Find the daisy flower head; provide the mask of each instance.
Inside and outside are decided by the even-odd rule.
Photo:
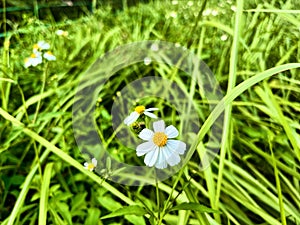
[[[96,168],[97,164],[97,161],[94,157],[91,162],[92,163],[85,162],[84,164],[84,168],[90,171],[92,171]]]
[[[149,117],[156,119],[158,117],[154,114],[150,112],[158,110],[158,108],[150,108],[146,109],[145,106],[141,105],[140,105],[136,107],[135,108],[134,112],[132,112],[129,116],[125,118],[124,123],[128,126],[129,126],[135,122],[139,117],[140,115],[144,114]]]
[[[61,30],[57,30],[55,33],[56,35],[61,36],[67,37],[68,35],[68,31]]]
[[[27,68],[31,66],[36,67],[34,66],[38,66],[37,65],[42,63],[42,57],[40,52],[37,52],[33,53],[29,56],[31,57],[26,58],[24,62],[24,67]]]
[[[165,122],[162,120],[153,123],[153,131],[147,128],[143,129],[139,135],[140,138],[147,141],[137,146],[136,150],[137,156],[141,156],[145,155],[144,161],[146,165],[150,167],[154,166],[159,169],[163,169],[167,167],[167,165],[174,166],[178,164],[181,160],[179,155],[183,155],[186,149],[186,145],[184,142],[177,140],[172,140],[169,138],[176,138],[179,133],[177,129],[172,125],[165,128]]]
[[[55,61],[56,59],[56,58],[51,51],[46,51],[48,52],[45,52],[43,56],[45,56],[43,57],[49,61]]]
[[[50,48],[50,44],[42,40],[43,41],[39,41],[36,45],[35,43],[33,47],[33,52],[45,50],[48,50]]]
[[[144,65],[146,65],[146,66],[151,64],[152,61],[150,57],[145,57],[144,60]]]

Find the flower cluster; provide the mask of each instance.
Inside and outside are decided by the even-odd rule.
[[[153,123],[153,131],[147,128],[145,128],[139,133],[138,137],[147,142],[145,142],[137,146],[136,151],[137,156],[141,156],[145,155],[144,161],[147,166],[151,167],[155,166],[156,168],[161,169],[167,168],[167,165],[174,166],[178,164],[181,160],[179,155],[183,155],[186,149],[186,145],[184,142],[177,140],[172,140],[172,138],[176,138],[179,134],[178,130],[172,125],[166,127],[164,120],[159,120],[154,122]],[[145,106],[137,106],[133,112],[129,116],[125,118],[124,123],[129,126],[135,123],[142,114],[143,114],[151,118],[157,119],[157,116],[150,112],[158,110],[158,108],[152,108],[146,109]]]
[[[44,58],[49,61],[55,61],[56,59],[56,58],[50,50],[49,52],[50,46],[50,44],[44,41],[39,41],[39,42],[33,45],[33,50],[31,55],[25,59],[24,63],[24,67],[27,68],[31,66],[35,67],[43,62],[43,58]]]

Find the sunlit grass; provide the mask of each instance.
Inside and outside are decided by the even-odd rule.
[[[300,20],[299,7],[293,0],[282,3],[257,3],[250,1],[236,3],[228,1],[222,3],[187,1],[153,2],[146,4],[139,4],[123,10],[116,11],[107,6],[101,6],[92,14],[77,19],[57,22],[50,20],[42,21],[29,17],[21,22],[16,22],[1,46],[0,97],[0,223],[5,225],[20,224],[134,224],[236,224],[300,224],[300,134],[300,119],[299,30]],[[193,100],[202,123],[201,129],[187,155],[190,159],[186,166],[172,177],[154,186],[129,187],[109,181],[107,172],[103,177],[84,169],[83,163],[89,159],[79,151],[75,141],[72,126],[72,106],[80,79],[94,61],[116,47],[136,41],[157,39],[177,43],[189,49],[202,58],[214,73],[226,96],[208,118],[208,105],[198,85],[182,72],[163,64],[135,65],[121,70],[106,82],[96,104],[95,120],[98,121],[100,137],[109,148],[110,153],[118,160],[130,160],[129,164],[143,165],[143,161],[116,140],[111,127],[111,107],[122,88],[134,80],[149,75],[173,79]],[[203,171],[199,170],[199,161],[205,149],[205,135],[215,120],[225,109],[225,116],[222,149],[209,168]],[[35,67],[24,68],[24,60],[32,53],[32,45],[41,40],[50,42],[51,50],[56,57],[56,61],[46,61]],[[160,112],[166,120],[180,125],[180,120],[176,119],[176,109],[158,100],[158,105],[169,109]],[[208,208],[194,210],[175,210],[184,202],[200,203]],[[116,210],[130,205],[135,207],[120,212]],[[69,33],[59,36],[55,32],[60,29]],[[153,103],[154,99],[146,99],[146,103]],[[106,216],[113,212],[118,214]]]

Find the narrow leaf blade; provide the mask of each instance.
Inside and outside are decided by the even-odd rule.
[[[172,208],[170,211],[179,210],[191,210],[198,211],[204,213],[220,213],[219,211],[212,209],[198,203],[192,203],[184,202],[186,203],[182,203]]]
[[[142,216],[148,213],[147,212],[143,207],[137,205],[133,205],[131,206],[127,206],[119,209],[105,216],[101,217],[101,219],[106,219],[115,217],[119,216],[128,215],[130,215]]]

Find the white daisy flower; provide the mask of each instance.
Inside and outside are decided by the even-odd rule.
[[[42,40],[43,41],[40,41],[36,44],[34,44],[33,49],[34,52],[44,50],[46,50],[50,48],[50,44]]]
[[[159,47],[157,43],[153,43],[150,48],[151,48],[152,51],[158,51],[159,49]]]
[[[144,60],[144,65],[150,65],[152,61],[150,57],[145,57]]]
[[[45,58],[49,61],[55,61],[56,59],[56,58],[51,51],[46,51],[48,52],[45,52],[43,56],[45,57],[43,58]]]
[[[179,155],[183,155],[186,149],[186,145],[184,142],[177,140],[171,140],[168,138],[174,138],[178,136],[178,130],[172,125],[165,128],[165,122],[162,120],[155,122],[153,124],[154,133],[152,130],[145,128],[140,132],[139,137],[147,142],[143,143],[138,146],[136,150],[137,152],[137,156],[141,156],[146,155],[144,159],[145,164],[150,167],[154,166],[157,168],[162,169],[166,168],[168,163],[171,166],[177,165],[181,160]]]
[[[55,33],[56,35],[61,36],[67,37],[68,35],[68,31],[61,30],[57,30]]]
[[[124,123],[129,126],[137,120],[141,114],[144,114],[152,118],[156,119],[158,117],[154,114],[150,112],[153,111],[158,110],[158,108],[152,108],[146,109],[145,106],[140,105],[140,106],[135,107],[134,113],[133,111],[129,116],[125,118]]]
[[[84,164],[84,168],[90,171],[92,171],[96,168],[97,164],[97,160],[94,158],[93,158],[91,163],[85,162]]]
[[[37,65],[42,63],[42,58],[41,53],[37,51],[37,52],[31,54],[30,57],[26,58],[24,63],[24,67],[27,68],[31,66],[35,66],[33,67],[37,66]]]

